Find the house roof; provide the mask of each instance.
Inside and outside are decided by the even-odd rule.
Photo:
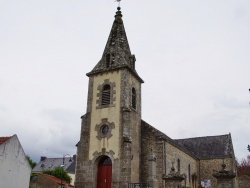
[[[63,164],[63,158],[49,158],[42,156],[40,162],[34,167],[32,171],[35,172],[41,172],[45,170],[54,169],[55,167],[62,166]],[[75,155],[72,157],[65,157],[64,160],[64,168],[67,172],[74,173],[75,171]],[[70,160],[71,158],[71,162]]]
[[[54,176],[46,174],[39,174],[39,176],[42,176],[48,179],[49,179],[54,182],[60,185],[61,185],[61,182],[63,185],[67,185],[69,187],[74,187],[74,186],[70,184],[65,181],[58,178]]]
[[[10,136],[6,137],[0,137],[0,144],[2,144],[8,140],[8,139],[12,137]]]
[[[67,170],[67,172],[74,174],[75,174],[75,172],[76,160],[74,159],[71,164],[70,164],[66,170]]]
[[[225,135],[209,136],[204,137],[200,137],[181,139],[177,139],[175,140],[180,146],[184,148],[190,152],[194,155],[201,159],[218,158],[231,157],[232,155],[232,144],[231,137],[230,133]]]

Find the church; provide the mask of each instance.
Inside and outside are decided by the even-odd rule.
[[[87,103],[87,109],[85,114],[81,117],[82,121],[81,125],[80,140],[77,144],[77,155],[75,185],[76,188],[108,188],[147,187],[162,188],[166,187],[165,181],[169,174],[173,173],[180,178],[179,187],[199,188],[200,187],[215,187],[216,180],[212,175],[214,171],[219,171],[222,164],[235,172],[236,166],[234,151],[231,136],[230,134],[212,136],[181,139],[173,139],[169,137],[164,133],[158,130],[141,118],[141,86],[144,82],[137,72],[135,66],[136,58],[131,52],[125,30],[120,7],[118,7],[112,27],[101,59],[87,75],[89,79]]]

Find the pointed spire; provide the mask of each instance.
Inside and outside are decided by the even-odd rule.
[[[143,81],[138,75],[136,72],[135,67],[135,62],[136,60],[134,55],[132,55],[130,49],[125,30],[122,18],[121,8],[119,6],[115,15],[115,19],[112,26],[105,48],[101,59],[91,72],[87,74],[89,76],[95,74],[125,67],[131,70],[139,80],[143,83]]]

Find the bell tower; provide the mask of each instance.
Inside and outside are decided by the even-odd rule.
[[[75,186],[77,188],[96,188],[102,187],[109,188],[113,187],[120,188],[128,187],[128,183],[133,183],[140,182],[140,162],[141,151],[140,147],[141,131],[141,85],[143,81],[136,72],[135,65],[136,58],[131,53],[123,22],[120,7],[118,7],[109,37],[100,61],[96,65],[87,75],[89,79],[87,106],[87,112],[82,117],[80,140],[77,145],[77,156]]]

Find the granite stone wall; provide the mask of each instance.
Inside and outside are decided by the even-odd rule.
[[[162,174],[169,174],[172,166],[172,164],[177,172],[178,166],[177,162],[178,158],[180,162],[180,174],[184,174],[185,178],[182,182],[182,186],[189,186],[198,187],[198,182],[196,177],[198,169],[197,166],[197,159],[178,147],[176,145],[171,139],[161,132],[150,125],[143,121],[142,120],[141,135],[141,178],[142,182],[146,182],[148,177],[148,167],[149,169],[147,158],[151,151],[152,150],[156,157],[156,175],[159,187],[164,187],[165,182],[162,178]]]
[[[250,188],[250,176],[244,175],[240,176],[238,178],[239,185],[239,188]]]
[[[92,177],[93,171],[92,167],[90,170],[89,166],[91,165],[91,162],[89,162],[89,148],[90,132],[90,128],[91,112],[92,106],[93,86],[93,82],[94,78],[90,76],[89,81],[88,95],[87,108],[87,113],[80,118],[82,119],[81,126],[80,140],[77,144],[77,152],[76,169],[75,184],[75,188],[92,188],[93,186]]]
[[[164,187],[165,182],[162,178],[162,175],[166,173],[166,156],[165,139],[163,134],[159,131],[145,122],[143,121],[142,120],[141,135],[141,178],[142,182],[147,182],[149,176],[148,171],[149,168],[148,157],[152,151],[155,155],[156,159],[156,178],[158,183],[158,187]]]
[[[185,179],[182,182],[182,186],[195,186],[193,185],[199,183],[197,182],[192,181],[192,176],[193,176],[198,173],[197,164],[197,160],[195,157],[191,156],[184,151],[180,149],[174,145],[169,142],[166,142],[166,169],[167,173],[169,173],[173,164],[174,167],[176,172],[178,171],[178,162],[179,160],[180,169],[179,173],[184,175]]]
[[[216,187],[217,183],[217,180],[211,175],[214,173],[214,169],[216,171],[220,171],[221,169],[221,165],[223,164],[223,160],[228,170],[233,170],[234,172],[235,168],[234,163],[232,158],[225,158],[224,160],[222,159],[212,159],[200,160],[199,163],[200,166],[198,167],[202,170],[200,170],[199,179],[200,182],[205,180],[209,180],[211,181],[211,185],[212,187]],[[233,182],[235,188],[239,187],[237,185],[236,178]]]
[[[141,105],[141,98],[140,87],[141,89],[140,82],[136,79],[135,79],[129,70],[123,69],[121,72],[121,95],[120,99],[121,107],[121,127],[122,127],[120,135],[121,141],[121,178],[123,182],[123,187],[127,187],[129,183],[133,182],[134,183],[138,183],[140,180],[140,139]],[[133,85],[136,89],[136,109],[132,109],[132,89]]]

